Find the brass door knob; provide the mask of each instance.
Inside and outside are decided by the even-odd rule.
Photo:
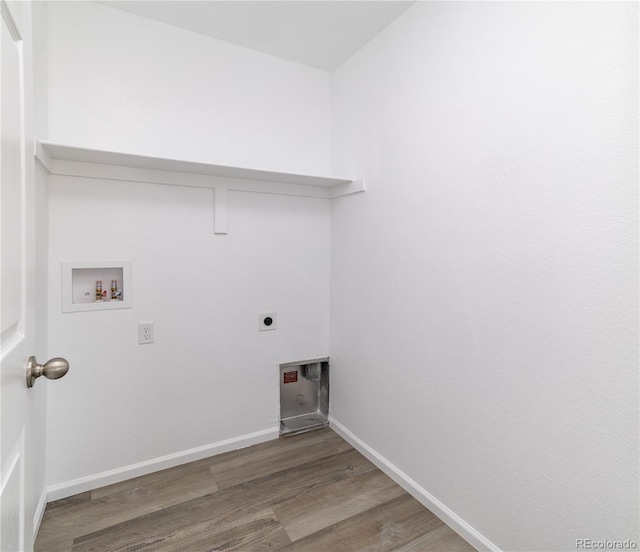
[[[31,356],[27,362],[26,371],[26,377],[27,387],[29,388],[33,387],[35,380],[43,374],[48,379],[58,379],[64,376],[69,371],[69,364],[66,359],[57,357],[49,360],[43,365],[38,364],[35,357]]]

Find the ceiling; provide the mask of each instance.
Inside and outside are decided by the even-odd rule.
[[[409,7],[414,1],[357,0],[307,1],[290,0],[286,1],[202,0],[112,0],[99,3],[152,19],[180,27],[285,59],[332,71],[372,38]]]

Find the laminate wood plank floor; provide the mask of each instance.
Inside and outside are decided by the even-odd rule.
[[[473,552],[472,547],[329,428],[286,437],[187,464],[48,503],[35,545],[35,552],[194,552],[233,551],[256,552],[281,550],[288,552]]]

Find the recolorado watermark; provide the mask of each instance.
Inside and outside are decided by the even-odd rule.
[[[576,539],[576,549],[581,550],[636,550],[638,546],[637,542],[630,539],[623,540],[593,539],[586,538],[584,539]]]

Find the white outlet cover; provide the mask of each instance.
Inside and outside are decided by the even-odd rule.
[[[264,313],[259,313],[259,331],[277,330],[277,312],[266,312]]]
[[[149,344],[154,342],[154,322],[142,322],[138,324],[138,344]]]

